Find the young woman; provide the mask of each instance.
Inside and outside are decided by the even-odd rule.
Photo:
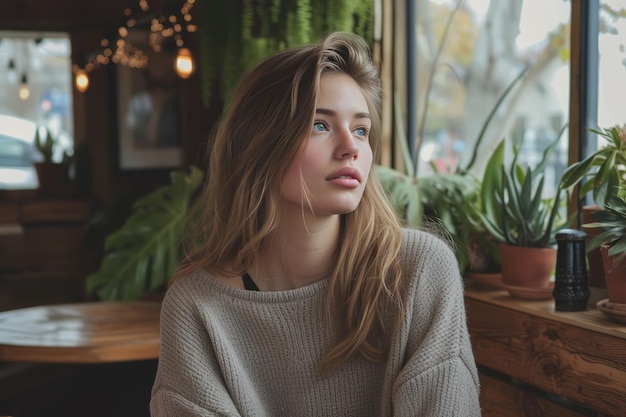
[[[433,234],[401,228],[371,169],[381,137],[381,83],[365,43],[355,35],[334,32],[318,44],[281,51],[263,61],[242,79],[229,109],[213,140],[207,183],[199,199],[201,220],[194,227],[197,233],[190,250],[173,279],[162,305],[160,359],[151,402],[152,417],[201,416],[376,416],[479,416],[479,384],[466,326],[461,277],[452,250]]]

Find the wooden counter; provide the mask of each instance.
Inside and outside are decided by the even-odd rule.
[[[481,402],[483,409],[483,417],[524,416],[626,416],[626,325],[613,323],[592,304],[585,312],[555,312],[553,301],[530,301],[513,299],[506,291],[486,291],[467,288],[465,293],[469,327],[474,353],[481,372]]]

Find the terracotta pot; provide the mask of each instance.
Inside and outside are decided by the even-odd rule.
[[[591,286],[606,288],[606,283],[604,274],[604,270],[602,256],[599,247],[587,253],[587,268],[588,284]],[[596,205],[587,205],[582,208],[582,230],[586,232],[588,236],[586,240],[587,245],[590,239],[600,233],[601,228],[588,228],[584,225],[595,221],[592,216],[592,213],[600,210],[600,207]]]
[[[46,197],[65,197],[70,195],[72,191],[71,186],[71,182],[69,176],[69,168],[67,164],[53,163],[35,163],[34,166],[38,177],[39,185],[39,194]]]
[[[555,269],[557,252],[556,248],[536,248],[504,244],[500,244],[500,251],[502,267],[502,280],[503,284],[513,286],[521,286],[539,288],[544,288],[548,286]]]
[[[606,283],[607,293],[610,303],[626,304],[626,259],[622,260],[620,264],[614,264],[614,257],[608,256],[609,246],[603,244],[600,248],[605,272],[604,274]]]
[[[467,273],[467,278],[471,279],[477,286],[483,289],[490,290],[499,290],[504,289],[502,281],[502,274],[498,272],[499,273],[490,273],[472,272]]]

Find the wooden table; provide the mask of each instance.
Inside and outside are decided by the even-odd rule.
[[[132,361],[158,358],[159,350],[159,324],[160,302],[134,301],[130,302],[94,302],[40,306],[0,312],[0,361],[17,362],[82,364]]]
[[[481,405],[483,409],[483,417],[552,416],[564,417],[603,416],[626,416],[626,325],[612,322],[591,303],[586,311],[574,312],[559,312],[554,310],[554,300],[530,301],[513,299],[506,291],[492,291],[476,290],[466,286],[465,296],[471,340],[476,360],[481,368]]]

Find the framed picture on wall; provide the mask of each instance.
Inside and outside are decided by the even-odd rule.
[[[183,161],[183,153],[180,132],[180,93],[179,80],[174,69],[175,50],[170,52],[164,47],[160,53],[154,53],[147,42],[149,30],[135,30],[127,36],[127,41],[140,48],[148,58],[147,65],[139,69],[120,64],[116,65],[117,77],[117,97],[119,140],[119,169],[124,170],[149,169],[169,169],[181,166]]]

